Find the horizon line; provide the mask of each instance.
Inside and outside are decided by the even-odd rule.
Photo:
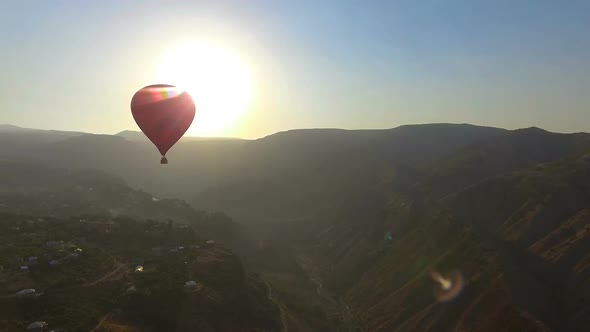
[[[293,128],[276,131],[270,134],[260,136],[253,138],[245,138],[237,136],[205,136],[183,135],[182,138],[225,139],[248,140],[253,140],[260,139],[277,134],[286,132],[304,130],[331,130],[354,131],[379,131],[396,129],[401,127],[416,126],[441,125],[464,125],[476,127],[501,129],[511,131],[536,128],[547,132],[559,134],[571,134],[590,133],[585,131],[580,131],[562,132],[548,130],[538,126],[534,126],[511,128],[506,128],[497,126],[477,124],[462,122],[433,122],[431,123],[410,123],[399,125],[394,127],[380,128],[350,128],[328,127]],[[125,129],[115,133],[91,132],[75,130],[53,129],[47,129],[26,127],[5,123],[0,123],[0,127],[10,127],[19,130],[46,131],[50,131],[85,134],[96,135],[100,135],[119,136],[126,132],[144,134],[140,129]]]

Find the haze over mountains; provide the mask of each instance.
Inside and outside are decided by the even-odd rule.
[[[222,211],[242,226],[226,221],[211,230],[216,234],[231,233],[230,241],[247,266],[272,285],[289,330],[392,331],[586,331],[590,325],[590,133],[558,134],[535,128],[509,130],[460,124],[411,125],[385,130],[308,129],[283,132],[255,140],[223,139],[189,139],[181,141],[168,153],[169,165],[160,165],[157,149],[135,132],[106,135],[24,129],[8,126],[0,126],[0,167],[3,171],[0,194],[4,208],[42,210],[44,204],[62,204],[79,199],[81,212],[90,207],[113,214],[128,214],[144,218],[190,220],[203,211]],[[432,293],[435,286],[428,272],[459,270],[467,281],[464,289],[454,301],[438,303]],[[29,200],[20,207],[8,200],[23,194]],[[89,188],[103,188],[103,195],[87,194]],[[42,196],[49,191],[61,198]],[[171,199],[152,202],[153,197]]]
[[[118,136],[122,137],[130,141],[136,142],[140,142],[145,143],[150,141],[142,132],[138,131],[125,130],[116,134]],[[207,141],[216,140],[241,140],[240,138],[222,137],[200,137],[186,136],[181,138],[181,142]]]

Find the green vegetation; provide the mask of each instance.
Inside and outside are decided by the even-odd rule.
[[[2,331],[21,331],[33,321],[47,321],[52,328],[62,328],[68,331],[88,331],[109,313],[109,319],[145,331],[193,330],[198,327],[201,331],[235,331],[238,326],[269,331],[277,329],[277,310],[266,296],[266,292],[259,281],[248,278],[237,257],[222,247],[206,244],[190,226],[137,220],[129,218],[81,217],[67,219],[51,218],[36,218],[6,214],[0,216],[0,260],[5,269],[0,275],[0,326]],[[37,294],[29,297],[16,296],[15,292],[25,288],[34,288]],[[198,282],[196,287],[187,290],[185,283],[191,280]],[[28,273],[20,271],[20,265],[30,264]],[[142,272],[134,271],[137,264],[144,267]],[[33,264],[29,262],[30,255],[38,257]]]
[[[181,143],[165,173],[141,145],[116,137],[90,135],[56,140],[48,146],[33,140],[14,161],[0,161],[0,181],[5,184],[0,195],[0,211],[17,214],[3,216],[0,262],[6,269],[1,275],[0,296],[13,294],[16,290],[34,286],[46,293],[37,300],[50,301],[59,310],[27,309],[39,316],[79,330],[109,313],[107,323],[137,330],[238,331],[244,327],[275,332],[284,324],[291,331],[437,331],[560,330],[585,331],[588,325],[590,260],[588,254],[590,175],[590,134],[558,135],[534,128],[512,131],[463,125],[438,124],[373,131],[309,130],[283,132],[259,140],[234,142],[217,141]],[[453,301],[437,303],[432,269],[442,273],[457,270],[464,274],[465,286]],[[47,240],[62,240],[82,248],[82,257],[49,269],[44,244]],[[17,330],[34,317],[20,311],[11,297],[0,299],[12,316],[1,316],[3,324]],[[198,212],[182,200],[161,199],[127,186],[122,180],[87,168],[96,168],[120,176],[133,185],[167,197],[183,197],[199,208],[230,213],[242,226],[221,212]],[[29,256],[40,256],[28,273],[17,270]],[[62,318],[67,313],[78,313],[80,321],[69,323]],[[69,291],[84,294],[75,307],[71,296]],[[21,161],[22,156],[35,157],[42,165]],[[182,285],[192,279],[199,285],[189,291]],[[43,164],[67,165],[68,170],[48,167]],[[131,273],[140,261],[145,271]],[[206,247],[205,240],[215,239],[218,243]],[[251,276],[247,271],[256,271],[263,281]],[[222,247],[219,242],[229,246],[237,255]],[[88,285],[80,290],[66,288]]]

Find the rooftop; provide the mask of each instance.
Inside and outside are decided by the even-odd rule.
[[[26,328],[29,329],[44,328],[48,326],[48,323],[44,321],[39,321],[28,324],[30,325]]]

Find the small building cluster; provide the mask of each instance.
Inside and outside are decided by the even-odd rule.
[[[10,269],[18,271],[22,273],[26,273],[30,271],[30,269],[39,264],[46,264],[51,267],[55,267],[72,260],[76,260],[81,258],[83,250],[76,245],[62,241],[46,241],[46,251],[38,256],[35,255],[26,257],[18,256],[14,257],[11,261],[10,267],[0,266],[0,272]]]
[[[44,332],[48,331],[48,327],[49,327],[48,323],[44,321],[39,321],[31,323],[27,328],[27,331],[32,332]]]
[[[34,289],[30,288],[28,289],[24,289],[20,291],[16,292],[16,296],[22,298],[31,297],[35,297],[41,295]]]
[[[192,280],[190,281],[185,282],[184,287],[186,289],[194,289],[198,287],[198,283],[195,281]]]

